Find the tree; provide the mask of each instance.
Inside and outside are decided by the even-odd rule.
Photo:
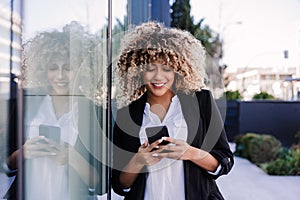
[[[195,26],[193,20],[193,19],[190,15],[190,10],[191,8],[189,0],[176,0],[171,7],[172,10],[171,15],[172,20],[171,23],[171,27],[175,27],[180,29],[189,31],[190,32],[194,35],[195,31]]]
[[[175,1],[171,6],[172,11],[171,14],[171,27],[174,27],[189,31],[192,34],[199,40],[200,40],[203,45],[204,46],[211,57],[220,58],[222,57],[222,44],[217,34],[207,25],[203,25],[204,18],[202,18],[199,22],[195,24],[194,22],[194,18],[190,15],[191,6],[190,5],[190,1],[188,0],[175,0]]]

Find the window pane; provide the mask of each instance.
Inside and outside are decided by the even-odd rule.
[[[106,174],[105,175],[106,139],[105,128],[106,121],[104,108],[105,102],[99,93],[106,84],[105,73],[106,65],[106,34],[107,0],[69,0],[63,1],[59,0],[43,1],[35,0],[24,5],[24,80],[22,84],[24,88],[24,122],[25,128],[24,139],[25,143],[24,162],[25,199],[86,199],[90,197],[102,196],[105,192]]]
[[[17,147],[17,117],[18,119],[17,110],[18,112],[17,103],[17,95],[18,81],[17,77],[20,73],[20,51],[21,41],[20,43],[21,35],[21,18],[20,1],[16,0],[12,3],[8,0],[3,0],[0,4],[0,114],[0,161],[1,165],[0,170],[0,197],[6,199],[6,194],[8,189],[15,178],[13,171],[12,165],[7,165],[7,158]]]

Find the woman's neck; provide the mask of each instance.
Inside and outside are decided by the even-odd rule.
[[[162,96],[155,96],[148,93],[147,96],[147,102],[150,104],[150,108],[151,112],[155,113],[159,117],[162,122],[170,106],[172,99],[175,95],[172,91],[166,93]]]
[[[52,95],[51,98],[52,96],[52,101],[55,113],[57,118],[59,118],[64,114],[69,112],[70,111],[70,107],[69,104],[70,100],[69,96],[62,96]]]

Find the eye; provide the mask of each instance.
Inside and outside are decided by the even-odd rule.
[[[54,71],[58,69],[58,66],[56,65],[52,65],[48,66],[48,68],[49,71]]]
[[[172,68],[168,66],[164,66],[163,69],[165,72],[170,72],[174,70]]]
[[[156,67],[152,66],[147,66],[146,69],[147,72],[152,72],[156,70]]]
[[[63,70],[66,71],[71,71],[72,70],[69,64],[64,64],[63,66]]]

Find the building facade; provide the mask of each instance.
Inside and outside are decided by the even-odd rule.
[[[127,4],[128,14],[128,18],[129,24],[137,25],[144,22],[151,20],[157,21],[165,24],[165,26],[169,27],[171,22],[170,9],[170,7],[169,0],[128,0]]]
[[[300,90],[299,82],[296,78],[296,73],[297,67],[291,67],[281,70],[278,68],[266,67],[268,68],[253,68],[255,67],[247,69],[239,69],[235,72],[229,74],[230,83],[227,87],[228,90],[239,90],[242,94],[244,100],[251,100],[254,95],[261,92],[266,92],[273,95],[276,99],[287,100],[299,100],[297,95]]]
[[[7,86],[9,80],[10,74],[19,75],[20,71],[21,57],[21,18],[19,13],[15,11],[11,16],[10,8],[0,3],[0,80],[1,84],[0,91],[0,96],[4,97],[9,94],[9,86]]]
[[[13,106],[13,102],[16,102],[17,90],[17,78],[20,74],[21,64],[21,25],[20,4],[21,2],[16,0],[12,3],[6,0],[0,2],[0,162],[2,167],[2,165],[6,158],[7,154],[9,148],[7,142],[9,139],[9,133],[17,129],[16,118],[16,111]],[[5,174],[3,169],[4,168],[0,167],[0,198],[4,198],[2,192],[6,190],[9,186],[14,177],[8,178]]]

